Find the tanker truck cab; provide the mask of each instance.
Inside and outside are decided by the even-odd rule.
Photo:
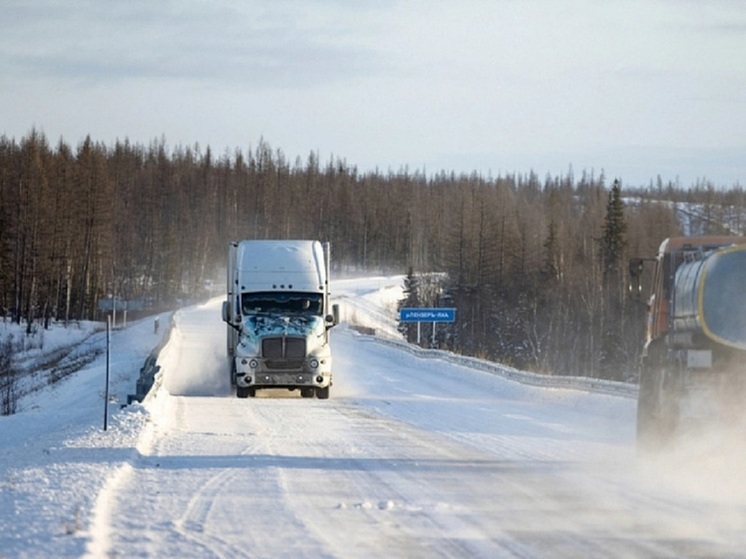
[[[228,260],[228,294],[223,306],[223,320],[228,324],[227,351],[231,366],[231,378],[239,398],[254,396],[257,389],[273,388],[298,389],[302,397],[328,398],[332,381],[332,358],[329,330],[338,322],[336,306],[331,307],[329,292],[329,245],[314,241],[252,241],[230,243]]]

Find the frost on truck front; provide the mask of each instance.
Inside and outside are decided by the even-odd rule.
[[[274,388],[299,389],[302,397],[328,398],[332,381],[330,337],[328,332],[338,321],[337,305],[330,305],[329,282],[329,244],[306,240],[245,240],[230,244],[228,254],[227,299],[223,305],[223,319],[228,325],[227,352],[231,362],[231,379],[238,397],[254,396],[257,389]]]
[[[238,330],[238,341],[235,351],[235,378],[238,397],[254,396],[256,388],[299,388],[303,397],[311,397],[315,394],[320,398],[328,398],[331,379],[331,355],[329,349],[327,331],[333,324],[333,317],[323,317],[323,293],[309,293],[267,292],[263,293],[245,293],[240,296],[241,314],[241,324]]]

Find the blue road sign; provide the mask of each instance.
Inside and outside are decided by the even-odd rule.
[[[455,322],[455,308],[402,308],[400,311],[400,322]]]

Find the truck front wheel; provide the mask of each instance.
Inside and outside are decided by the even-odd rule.
[[[643,366],[641,371],[637,409],[636,435],[638,448],[640,451],[647,452],[653,451],[660,443],[660,437],[658,421],[658,417],[656,413],[656,404],[659,397],[655,382],[653,371]]]
[[[330,394],[330,386],[326,386],[328,387],[320,388],[316,388],[316,394],[318,399],[328,399]]]
[[[640,381],[637,412],[637,440],[638,448],[644,452],[650,452],[662,449],[675,437],[679,422],[679,408],[680,388],[677,381],[678,377],[670,367],[658,364],[654,364],[648,367],[643,366]]]
[[[242,387],[238,386],[236,389],[236,393],[237,397],[243,399],[249,397],[255,397],[255,388],[251,387]]]

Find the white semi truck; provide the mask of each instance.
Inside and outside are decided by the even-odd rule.
[[[332,359],[329,330],[338,323],[338,308],[330,304],[329,281],[330,244],[307,240],[245,240],[230,243],[228,256],[227,299],[223,304],[222,316],[227,325],[227,351],[231,364],[231,379],[239,398],[254,397],[257,389],[274,388],[299,389],[301,397],[327,399],[332,385]]]

